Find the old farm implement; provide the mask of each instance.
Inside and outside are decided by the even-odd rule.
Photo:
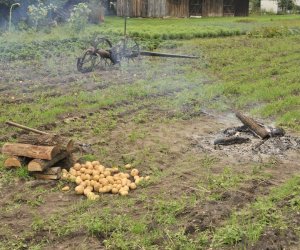
[[[98,68],[106,68],[115,65],[120,65],[121,61],[126,60],[133,60],[141,57],[142,56],[171,57],[169,58],[182,58],[197,59],[198,57],[194,56],[182,55],[170,54],[153,52],[149,51],[141,51],[139,45],[136,41],[129,37],[126,36],[114,45],[112,43],[110,40],[104,37],[97,37],[94,41],[92,47],[91,47],[84,51],[83,56],[77,59],[77,70],[83,73],[90,72]]]

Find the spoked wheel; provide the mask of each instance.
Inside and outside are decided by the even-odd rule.
[[[135,58],[139,58],[140,56],[140,50],[139,46],[136,41],[130,38],[125,38],[120,41],[117,46],[119,51],[120,59],[121,60],[124,58],[129,60],[130,59],[134,60]]]
[[[89,48],[91,49],[86,50],[82,57],[77,59],[77,68],[79,72],[85,73],[93,71],[96,65],[97,59],[99,60],[99,57],[97,53],[95,53],[95,49],[93,48]]]
[[[110,40],[104,37],[97,37],[94,39],[93,46],[96,49],[110,50],[112,46],[112,44]]]
[[[140,50],[139,46],[135,40],[128,38],[129,39],[125,39],[125,58],[129,59],[133,59],[141,57],[140,56]]]

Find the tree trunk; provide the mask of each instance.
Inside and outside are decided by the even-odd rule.
[[[28,171],[32,172],[37,171],[37,172],[41,172],[67,157],[69,154],[68,152],[64,151],[57,155],[51,160],[49,160],[35,159],[29,162],[28,167]]]
[[[261,126],[254,120],[251,118],[247,117],[239,112],[240,111],[235,111],[235,114],[238,119],[245,125],[247,126],[259,136],[263,139],[268,138],[270,136],[267,130]]]
[[[39,146],[27,144],[13,143],[7,143],[3,145],[2,149],[2,153],[7,155],[22,156],[30,158],[43,159],[47,160],[51,160],[60,152],[60,148],[57,146]]]

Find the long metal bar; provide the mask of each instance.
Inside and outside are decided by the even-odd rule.
[[[147,51],[142,51],[141,50],[140,55],[145,56],[154,56],[159,57],[176,58],[184,58],[193,59],[197,59],[200,57],[196,56],[183,55],[173,54],[162,53]]]

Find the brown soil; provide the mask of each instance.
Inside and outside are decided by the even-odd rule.
[[[229,114],[215,114],[202,110],[195,110],[193,105],[184,105],[181,110],[185,115],[182,119],[172,120],[176,115],[176,111],[163,109],[153,103],[147,104],[136,104],[130,101],[121,101],[113,105],[81,114],[62,114],[56,123],[42,125],[38,128],[46,131],[59,130],[65,135],[75,137],[83,153],[107,152],[101,160],[104,165],[132,163],[137,165],[144,175],[151,174],[155,171],[159,171],[163,175],[160,179],[144,189],[135,191],[130,195],[136,199],[143,191],[147,196],[147,204],[151,206],[151,202],[162,194],[169,199],[178,199],[178,194],[194,195],[199,199],[194,205],[188,207],[177,215],[179,221],[185,228],[185,234],[192,236],[198,231],[213,229],[221,225],[229,216],[234,209],[240,209],[252,202],[259,196],[267,195],[272,187],[279,185],[299,171],[300,167],[299,149],[285,150],[281,156],[263,153],[259,154],[248,153],[249,149],[238,146],[215,148],[212,143],[219,131],[240,123]],[[4,230],[0,232],[0,239],[5,240],[15,239],[31,231],[32,225],[36,218],[48,219],[55,214],[65,215],[70,207],[77,204],[83,197],[76,196],[73,192],[63,193],[58,189],[54,189],[60,184],[56,182],[34,181],[26,182],[17,180],[11,184],[0,186],[0,205],[1,209],[0,218]],[[76,73],[62,77],[46,77],[34,78],[35,84],[30,79],[23,79],[21,84],[19,79],[9,85],[5,84],[0,88],[1,100],[12,104],[28,102],[32,102],[35,93],[52,89],[47,95],[58,96],[63,95],[73,88],[78,90],[78,83],[93,75],[104,79],[101,84],[83,83],[80,88],[87,91],[106,88],[114,84],[131,84],[135,78],[143,78],[143,72],[125,72],[117,70],[83,75]],[[272,167],[263,170],[270,175],[270,179],[254,179],[243,182],[237,187],[219,192],[219,200],[207,200],[202,197],[211,193],[196,185],[207,177],[207,170],[203,165],[203,159],[208,155],[216,159],[210,170],[212,174],[220,174],[227,165],[235,172],[247,175],[251,174],[253,165],[267,163],[276,158],[276,164]],[[44,249],[104,249],[102,237],[92,236],[82,228],[77,231],[61,237],[54,234],[50,231],[40,230],[29,236],[24,240],[29,244],[41,240],[49,239]],[[297,243],[298,239],[292,230],[280,231],[271,229],[267,229],[252,249],[286,249]],[[120,107],[127,108],[117,115],[117,125],[106,134],[99,136],[93,135],[87,122],[92,119],[102,118],[101,122],[105,124],[105,119],[101,115]],[[177,89],[146,97],[150,99],[154,99],[161,97],[172,97],[184,89]],[[134,122],[135,115],[146,109],[148,113],[148,120],[141,125]],[[145,204],[137,201],[135,213],[144,213]],[[13,133],[1,136],[0,141],[8,141],[19,134]],[[128,140],[128,135],[134,131],[139,134],[136,139]],[[108,204],[99,203],[99,211]],[[162,118],[170,119],[168,123],[160,122]],[[77,158],[82,156],[78,151]],[[153,221],[153,228],[157,227]],[[4,75],[2,80],[9,76]]]

